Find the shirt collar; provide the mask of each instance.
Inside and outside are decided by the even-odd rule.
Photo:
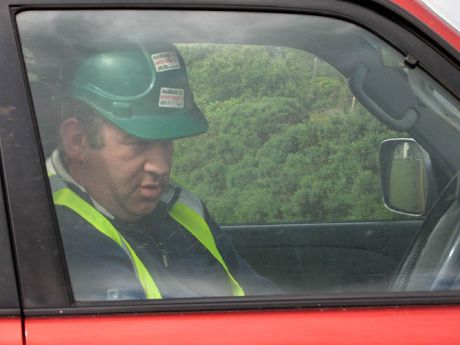
[[[65,167],[61,158],[60,150],[56,149],[46,161],[46,167],[48,172],[54,174],[59,175],[65,183],[69,183],[80,189],[84,193],[89,196],[93,205],[96,209],[107,217],[112,220],[116,218],[88,194],[84,187],[77,183],[73,177],[69,173]],[[177,199],[179,194],[180,188],[176,183],[170,181],[168,186],[165,191],[160,198],[160,202],[166,203],[166,210],[169,211]]]
[[[62,180],[73,185],[78,188],[84,193],[89,196],[93,205],[97,210],[110,219],[115,219],[115,217],[96,201],[88,194],[84,187],[77,183],[73,177],[69,173],[65,167],[62,161],[60,151],[56,148],[46,162],[46,167],[48,172],[55,174],[60,176]]]

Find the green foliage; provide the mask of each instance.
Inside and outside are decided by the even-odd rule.
[[[187,65],[191,85],[198,103],[210,122],[210,131],[202,136],[176,141],[173,176],[185,186],[201,196],[219,223],[258,223],[389,219],[395,217],[384,208],[379,185],[377,159],[378,144],[384,139],[395,136],[359,105],[355,105],[344,78],[330,66],[306,53],[292,49],[251,46],[185,45],[180,47]]]

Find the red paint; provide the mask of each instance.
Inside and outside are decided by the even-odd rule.
[[[422,3],[418,1],[410,0],[389,0],[403,9],[419,19],[419,20],[423,22],[448,43],[458,51],[460,52],[460,33],[451,26]]]
[[[324,345],[344,344],[357,345],[409,345],[460,344],[460,306],[452,307],[401,308],[308,310],[300,311],[270,311],[191,313],[147,315],[37,318],[26,319],[27,345],[74,345],[78,344],[91,345],[108,344],[112,345],[131,344],[141,345],[146,344],[173,345],[256,345],[261,344],[286,345],[307,344]]]
[[[22,335],[22,330],[21,319],[17,317],[5,318],[1,317],[0,320],[0,345],[19,345],[23,344]]]

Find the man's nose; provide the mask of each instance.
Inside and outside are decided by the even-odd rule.
[[[151,144],[144,152],[145,158],[144,169],[146,172],[161,176],[168,176],[170,172],[172,160],[172,152],[173,154],[172,142],[168,141],[163,142],[156,142]]]

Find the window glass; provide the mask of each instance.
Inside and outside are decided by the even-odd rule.
[[[378,174],[378,146],[383,139],[405,135],[390,131],[367,111],[351,93],[346,78],[325,61],[304,51],[287,47],[220,45],[179,45],[189,68],[191,84],[198,103],[204,111],[210,123],[210,130],[207,134],[178,142],[176,146],[174,176],[185,185],[193,187],[206,202],[216,220],[222,224],[248,223],[263,224],[269,223],[391,219],[396,217],[382,204]]]
[[[429,209],[444,186],[432,165],[429,155],[412,137],[419,123],[431,118],[455,130],[459,116],[459,104],[422,71],[404,64],[404,56],[375,36],[353,24],[322,17],[270,14],[156,11],[29,11],[17,17],[26,67],[71,281],[76,301],[291,294],[341,293],[394,290],[395,282],[416,290],[429,290],[429,282],[400,281],[401,266],[410,274],[419,268],[404,265],[411,243]],[[438,272],[431,270],[428,277],[439,279]]]

